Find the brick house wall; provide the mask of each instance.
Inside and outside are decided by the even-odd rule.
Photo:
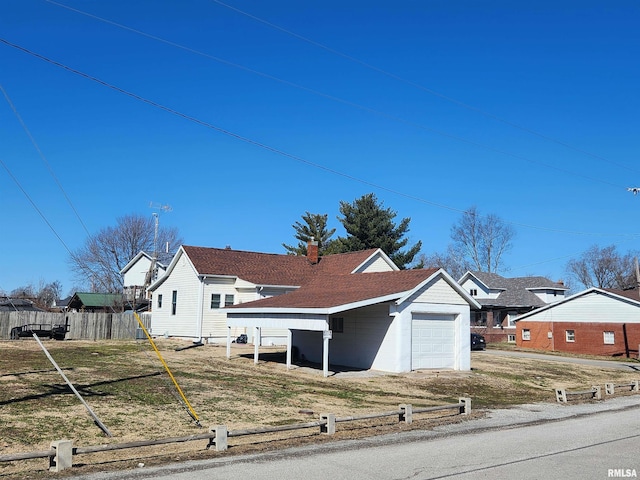
[[[596,355],[613,356],[626,356],[628,353],[637,358],[640,341],[640,324],[636,323],[574,322],[552,322],[528,321],[524,320],[516,322],[516,345],[520,347],[544,350]],[[567,341],[567,331],[573,331],[573,341]],[[522,339],[524,330],[529,330],[529,340]],[[612,344],[605,344],[605,332],[613,332],[607,334],[607,338]],[[625,341],[625,329],[626,331],[626,344]]]

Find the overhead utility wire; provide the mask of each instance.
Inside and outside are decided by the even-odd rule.
[[[459,213],[465,213],[465,210],[434,202],[371,182],[322,165],[236,133],[197,118],[131,92],[68,66],[1,38],[0,43],[4,44],[79,76],[92,81],[108,88],[171,114],[257,147],[301,163],[356,182],[409,199]],[[538,230],[577,235],[603,235],[610,236],[610,233],[592,233],[561,230],[513,222],[508,222],[514,225]]]
[[[51,166],[20,115],[7,93],[0,83],[0,89],[22,127],[47,168],[50,174],[54,180],[85,231],[90,238],[91,235],[86,226],[64,188],[54,172]]]
[[[322,97],[401,123],[405,124],[457,141],[517,159],[556,170],[571,175],[612,186],[617,189],[623,187],[606,181],[602,179],[593,177],[561,168],[556,165],[535,160],[497,148],[445,132],[437,130],[419,123],[391,114],[384,112],[301,85],[221,58],[177,43],[127,26],[51,0],[44,0],[49,3],[128,31],[215,61],[256,75],[261,76],[304,91]]]
[[[614,161],[600,155],[595,154],[555,138],[501,117],[474,106],[448,96],[429,88],[347,54],[309,38],[301,35],[261,18],[218,0],[210,0],[215,3],[293,37],[317,47],[393,79],[411,86],[456,105],[475,112],[511,127],[554,143],[577,152],[628,170],[634,172],[639,173],[637,169]]]

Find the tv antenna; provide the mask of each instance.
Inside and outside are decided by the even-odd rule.
[[[154,248],[153,257],[147,277],[145,280],[145,287],[149,285],[153,279],[155,275],[156,266],[158,258],[158,246],[157,248],[159,225],[159,213],[153,212],[152,214],[155,220],[154,235]],[[163,204],[155,203],[151,201],[148,207],[167,213],[172,211],[172,207],[167,204]]]

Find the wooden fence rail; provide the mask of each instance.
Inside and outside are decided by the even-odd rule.
[[[228,431],[226,426],[220,425],[211,427],[208,433],[179,437],[137,441],[125,443],[90,446],[86,447],[73,447],[71,440],[60,440],[52,442],[50,450],[0,455],[0,463],[42,458],[48,458],[50,471],[60,471],[71,467],[73,456],[78,455],[167,444],[206,440],[208,441],[206,448],[214,447],[216,451],[227,451],[229,437],[236,437],[281,432],[319,427],[321,434],[335,434],[335,423],[372,419],[398,415],[399,421],[409,424],[413,422],[413,414],[452,410],[462,415],[468,415],[471,410],[471,398],[461,397],[458,404],[453,404],[413,409],[411,404],[400,405],[398,410],[386,412],[336,418],[334,414],[322,414],[319,420],[303,423]]]

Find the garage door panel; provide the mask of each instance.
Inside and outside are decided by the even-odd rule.
[[[414,314],[412,321],[412,369],[433,368],[455,368],[455,317],[451,315],[429,314]]]

